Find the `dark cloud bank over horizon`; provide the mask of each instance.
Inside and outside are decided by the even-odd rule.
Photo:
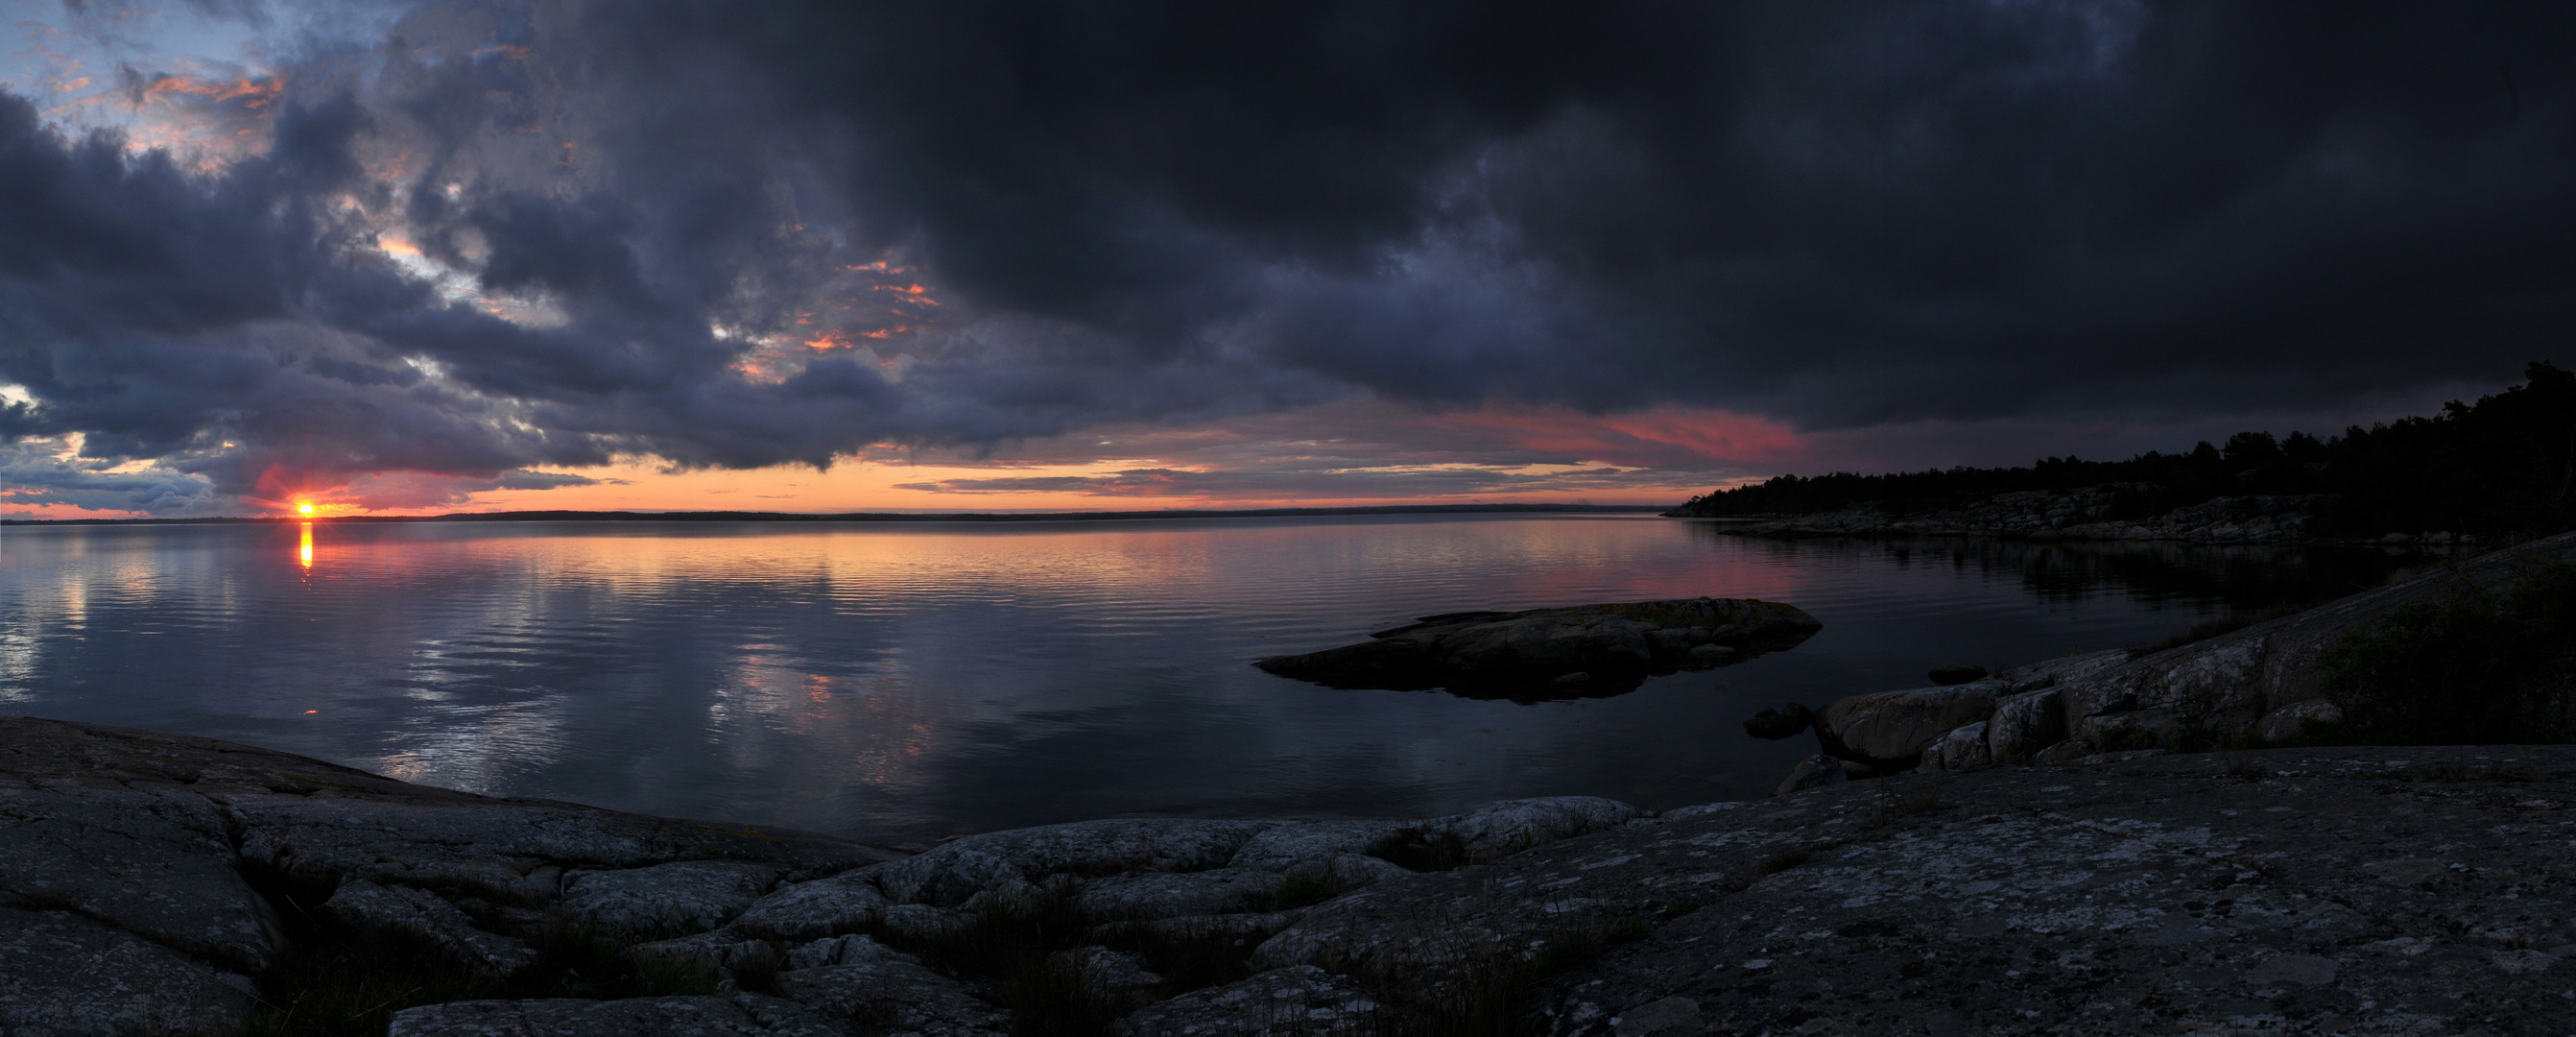
[[[1,473],[89,506],[184,512],[372,478],[390,502],[441,503],[479,489],[561,483],[541,470],[647,455],[684,467],[822,463],[882,444],[977,450],[1106,424],[1210,421],[1364,394],[1418,406],[1718,407],[1822,431],[1914,422],[2130,420],[2190,427],[2214,415],[2312,413],[2442,386],[2503,386],[2532,358],[2566,361],[2576,270],[2576,9],[2561,5],[2288,7],[2218,3],[1591,4],[491,4],[430,0],[379,39],[304,38],[257,115],[265,153],[214,169],[47,125],[27,99],[0,96],[0,375],[32,400],[0,403]],[[77,433],[82,459],[60,462],[19,441]]]

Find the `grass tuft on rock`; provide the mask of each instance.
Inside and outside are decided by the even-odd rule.
[[[1458,836],[1448,831],[1427,832],[1417,828],[1404,828],[1385,836],[1364,850],[1365,855],[1386,860],[1415,872],[1434,872],[1454,870],[1477,862],[1475,856]]]
[[[2558,560],[2529,569],[2503,588],[2489,589],[2459,579],[2437,596],[2411,602],[2345,632],[2320,655],[2318,666],[2323,691],[2344,715],[2335,725],[2312,723],[2301,740],[2320,743],[2432,745],[2561,743],[2576,740],[2576,565]]]
[[[1089,927],[1075,909],[1069,892],[1055,889],[1020,899],[996,899],[967,916],[962,925],[934,935],[907,938],[880,934],[887,944],[922,957],[924,964],[945,973],[985,984],[993,1003],[1009,1012],[1015,1037],[1091,1037],[1109,1033],[1119,1010],[1079,968],[1054,957],[1057,952],[1090,944]]]
[[[1303,870],[1291,873],[1273,896],[1271,906],[1273,910],[1287,910],[1315,905],[1337,897],[1353,888],[1353,884],[1335,868],[1329,867],[1321,870]]]

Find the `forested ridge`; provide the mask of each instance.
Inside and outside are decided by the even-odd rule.
[[[2535,536],[2576,528],[2570,485],[2576,483],[2576,374],[2541,360],[2528,365],[2523,383],[2470,403],[2451,401],[2438,414],[2358,427],[2327,438],[2295,431],[2279,439],[2267,432],[2240,432],[2218,446],[2205,441],[2178,454],[2152,451],[2120,461],[2087,461],[2072,456],[2044,458],[2027,467],[1951,469],[1872,475],[1845,472],[1809,477],[1792,475],[1696,497],[1669,514],[1688,517],[1789,516],[1871,507],[1894,518],[1961,507],[1997,494],[2110,487],[2116,496],[2110,520],[2145,518],[2225,496],[2256,494],[2323,495],[2309,533],[2320,537],[2375,536],[2390,532],[2447,531],[2489,537]]]

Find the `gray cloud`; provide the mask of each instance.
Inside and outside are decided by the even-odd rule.
[[[101,511],[135,511],[178,516],[212,514],[219,501],[210,482],[206,478],[167,471],[117,472],[106,462],[64,460],[51,452],[17,444],[0,445],[0,503],[21,507],[55,505]]]
[[[152,509],[224,508],[321,486],[373,487],[379,501],[458,501],[465,486],[536,488],[538,471],[643,456],[686,467],[814,463],[890,448],[979,452],[1098,427],[1198,425],[1361,397],[1441,408],[1501,403],[1609,413],[1667,404],[1738,409],[1807,430],[2072,424],[2109,412],[2196,429],[2217,416],[2334,412],[2443,385],[2499,383],[2561,342],[2576,251],[2576,15],[2554,6],[2306,12],[2220,3],[1672,5],[1298,4],[518,4],[425,0],[395,16],[228,2],[190,10],[259,26],[279,41],[274,70],[221,91],[134,70],[128,92],[184,124],[266,145],[210,173],[107,134],[49,129],[25,100],[0,96],[0,378],[37,402],[0,408],[0,436],[82,440],[81,466],[147,462],[181,480]],[[1492,445],[1474,463],[1500,467],[1523,455],[1725,468],[1672,444]],[[1314,480],[1235,464],[1173,483],[1271,494]]]

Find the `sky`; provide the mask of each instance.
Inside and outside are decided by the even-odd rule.
[[[716,2],[712,0],[0,0],[0,515],[34,517],[407,513],[542,508],[1002,511],[1474,502],[1659,503],[1786,472],[1875,471],[2180,449],[2239,430],[2332,432],[2504,388],[2532,360],[2576,361],[2576,6],[1988,0],[1770,4]]]

